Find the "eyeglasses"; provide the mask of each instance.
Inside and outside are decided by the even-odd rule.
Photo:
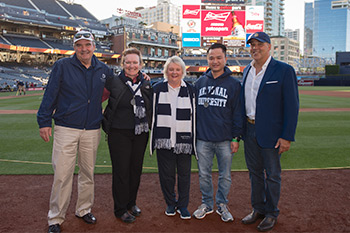
[[[93,38],[92,35],[93,34],[87,33],[79,33],[75,34],[74,38],[77,39],[79,39],[83,37],[89,39],[89,38]]]

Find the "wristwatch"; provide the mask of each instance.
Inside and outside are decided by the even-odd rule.
[[[233,141],[237,141],[238,143],[241,139],[241,137],[235,137],[231,140]]]

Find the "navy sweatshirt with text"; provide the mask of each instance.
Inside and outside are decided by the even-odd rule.
[[[205,141],[219,142],[229,140],[235,137],[241,136],[242,132],[242,121],[240,105],[240,96],[241,86],[240,82],[231,76],[232,71],[226,66],[222,75],[214,79],[210,69],[209,69],[195,82],[197,103],[196,117],[197,139]]]

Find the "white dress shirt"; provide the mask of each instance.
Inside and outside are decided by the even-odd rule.
[[[245,86],[245,100],[246,114],[249,119],[254,120],[255,120],[256,107],[256,100],[259,88],[267,67],[271,60],[271,56],[269,56],[269,57],[266,61],[262,67],[262,69],[257,75],[256,72],[255,63],[254,59],[251,63],[251,67],[246,79]]]

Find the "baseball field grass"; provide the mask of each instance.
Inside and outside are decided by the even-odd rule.
[[[349,141],[350,135],[350,111],[322,112],[300,112],[296,136],[296,142],[292,143],[291,149],[282,155],[282,169],[338,168],[345,167],[350,168],[350,145]],[[35,114],[0,114],[0,126],[1,130],[0,139],[0,174],[53,174],[51,163],[52,140],[47,144],[40,138]],[[301,108],[350,108],[350,98],[307,95],[300,94],[300,101]],[[42,99],[42,95],[37,95],[33,96],[29,96],[18,98],[0,99],[0,110],[34,110],[38,108]],[[102,132],[101,142],[99,147],[96,165],[96,173],[111,173],[111,164],[107,144],[105,140],[105,134]],[[235,154],[232,165],[232,170],[246,170],[243,149],[243,142],[241,142],[239,151]],[[148,147],[145,154],[144,167],[143,172],[157,172],[157,164],[155,156],[150,157]],[[317,90],[350,91],[350,87],[301,87],[300,90]],[[197,172],[197,164],[193,157],[192,170]],[[213,169],[217,168],[216,162],[214,161]],[[9,93],[1,94],[0,97],[9,95]]]

